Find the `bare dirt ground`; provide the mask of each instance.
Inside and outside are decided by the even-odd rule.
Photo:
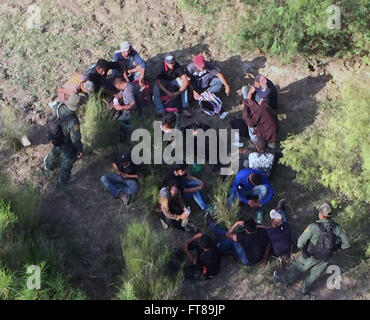
[[[327,61],[314,65],[315,70],[311,71],[303,60],[298,58],[289,65],[282,65],[278,59],[265,56],[259,53],[233,55],[223,46],[217,31],[200,28],[199,17],[193,14],[181,12],[174,1],[97,1],[96,5],[76,5],[75,1],[66,0],[55,5],[61,10],[85,17],[86,24],[101,36],[106,45],[106,50],[92,46],[75,50],[81,71],[101,57],[110,57],[123,39],[129,39],[142,56],[148,60],[148,79],[153,80],[161,64],[164,53],[171,51],[182,64],[191,62],[192,55],[206,51],[211,60],[219,66],[231,85],[232,93],[230,97],[222,96],[225,108],[231,113],[224,121],[204,115],[193,105],[194,114],[191,120],[199,119],[215,127],[224,128],[229,127],[229,120],[241,110],[241,87],[252,82],[250,76],[260,73],[265,75],[279,87],[279,107],[276,113],[287,116],[280,123],[280,139],[284,140],[289,134],[299,133],[314,122],[318,114],[318,102],[331,96],[329,89],[346,69],[342,61]],[[73,168],[79,180],[76,184],[66,187],[55,186],[56,175],[42,171],[43,159],[50,148],[42,133],[48,111],[47,103],[52,96],[40,96],[34,103],[28,94],[2,77],[0,81],[0,90],[4,101],[30,106],[29,111],[25,110],[26,119],[33,124],[33,133],[29,136],[33,146],[21,149],[14,153],[10,150],[1,150],[0,155],[0,165],[3,171],[18,183],[33,181],[43,195],[42,215],[45,230],[62,254],[64,271],[93,299],[108,299],[114,297],[116,280],[122,275],[123,265],[120,238],[124,228],[131,219],[143,215],[139,197],[128,208],[124,208],[119,200],[113,200],[100,183],[101,175],[111,170],[108,158],[88,155]],[[247,269],[239,265],[230,257],[225,257],[219,277],[211,281],[199,283],[183,283],[180,295],[186,299],[301,299],[297,285],[289,289],[284,289],[271,282],[272,270],[278,265],[273,260],[267,268],[257,267]],[[276,195],[270,207],[274,207],[280,198],[288,199],[288,216],[296,238],[307,224],[315,220],[314,205],[327,195],[323,190],[310,193],[294,182],[295,172],[279,164],[271,179]],[[369,294],[365,286],[344,273],[344,290],[327,290],[324,278],[317,284],[312,299],[369,299]],[[54,96],[58,84],[66,80],[74,69],[66,60],[61,72],[55,75],[59,80],[50,90]],[[349,251],[340,255],[340,260],[346,270],[351,270],[357,263]],[[25,8],[31,1],[16,1],[13,5]],[[187,235],[178,233],[176,243],[180,243]],[[215,177],[203,175],[203,179],[211,184]],[[159,222],[153,218],[153,225],[160,230]],[[146,112],[154,112],[151,104]],[[198,221],[203,221],[196,209],[194,214],[199,215]]]

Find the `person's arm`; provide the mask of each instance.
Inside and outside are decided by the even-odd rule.
[[[350,248],[350,244],[349,239],[346,233],[342,227],[338,226],[339,228],[339,236],[341,243],[341,249],[344,250]]]
[[[225,93],[228,97],[230,94],[230,87],[227,81],[221,72],[220,71],[217,75],[217,76],[221,81],[225,87]]]
[[[193,193],[199,191],[203,189],[204,185],[203,181],[202,181],[199,179],[195,177],[191,176],[190,176],[185,177],[189,180],[195,180],[199,182],[200,184],[199,186],[190,188],[185,188],[183,189],[183,193]]]
[[[237,242],[237,237],[235,233],[234,235],[234,232],[235,228],[239,226],[240,224],[240,226],[244,226],[244,221],[240,220],[235,223],[234,224],[227,232],[225,235],[227,237],[231,239],[235,242]]]
[[[186,241],[182,247],[183,250],[186,255],[186,256],[191,263],[195,265],[197,264],[197,260],[191,254],[188,249],[188,245],[192,242],[200,238],[203,234],[202,233],[198,233]]]
[[[261,202],[261,206],[265,206],[272,198],[274,194],[274,191],[271,185],[269,184],[271,183],[266,183],[264,184],[268,189],[268,193],[264,200]]]
[[[298,249],[302,249],[307,245],[311,238],[313,233],[313,224],[312,224],[308,226],[300,236],[297,241],[297,247]]]
[[[248,203],[248,199],[247,199],[241,195],[242,194],[238,192],[238,188],[242,181],[247,181],[249,176],[252,171],[249,169],[241,169],[243,170],[239,171],[235,178],[232,189],[233,190],[233,194],[239,199],[245,203]]]
[[[125,110],[135,110],[136,108],[136,101],[135,101],[131,102],[132,103],[126,105],[114,104],[114,109],[118,111]]]
[[[161,83],[160,79],[157,79],[157,84],[160,89],[161,90],[168,96],[170,97],[174,95],[174,93],[170,91]]]
[[[187,76],[185,72],[180,78],[181,78],[182,82],[182,84],[180,88],[173,94],[172,95],[174,98],[180,95],[186,90],[187,90],[188,84],[189,86],[189,81]]]
[[[252,100],[253,95],[256,91],[256,88],[253,86],[251,86],[249,91],[248,94],[248,99],[251,100]]]

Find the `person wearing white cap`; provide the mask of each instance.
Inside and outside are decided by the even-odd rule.
[[[291,231],[289,225],[287,221],[285,210],[285,199],[280,200],[277,208],[270,211],[271,226],[267,226],[259,225],[258,227],[266,229],[267,236],[271,244],[270,251],[273,257],[278,257],[282,258],[283,264],[290,255],[292,246],[292,236]]]
[[[175,58],[172,54],[166,54],[164,61],[164,66],[162,71],[157,77],[156,83],[153,88],[153,97],[155,108],[156,114],[163,116],[165,111],[163,103],[161,99],[161,94],[162,92],[172,100],[170,101],[174,101],[175,105],[181,109],[184,116],[189,117],[192,115],[187,109],[189,105],[188,98],[187,89],[189,84],[189,80],[187,76],[185,68],[178,63]],[[177,102],[177,98],[181,95],[181,106]],[[176,88],[178,90],[173,90]]]
[[[122,77],[126,79],[126,81],[133,81],[138,80],[141,88],[145,87],[144,86],[144,80],[146,65],[146,63],[140,56],[132,47],[128,41],[123,41],[120,45],[120,50],[116,51],[113,56],[113,62],[118,62],[120,66],[120,69],[113,69],[113,75]]]

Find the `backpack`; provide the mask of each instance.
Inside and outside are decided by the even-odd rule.
[[[48,121],[47,126],[48,131],[47,132],[47,136],[49,141],[56,147],[64,145],[67,141],[66,137],[64,136],[62,128],[62,124],[66,121],[74,118],[74,114],[69,115],[61,119],[59,117],[59,109],[62,104],[63,106],[63,103],[58,103],[57,105],[52,108],[56,108],[56,117],[54,117],[50,120]]]
[[[198,101],[201,110],[208,115],[211,115],[220,114],[222,106],[222,102],[220,98],[217,97],[214,93],[210,93],[206,91],[201,94],[201,95]]]
[[[318,239],[317,243],[314,247],[312,244],[308,247],[309,254],[319,260],[325,260],[332,256],[335,250],[336,236],[333,232],[334,228],[337,225],[333,222],[331,222],[326,230],[325,226],[321,223],[315,223],[320,228],[321,232]]]

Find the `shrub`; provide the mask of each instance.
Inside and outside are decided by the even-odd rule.
[[[283,142],[284,154],[281,162],[297,171],[297,181],[309,187],[316,181],[333,190],[340,192],[352,200],[358,200],[369,203],[370,195],[370,142],[368,138],[370,134],[370,115],[368,105],[370,97],[366,82],[354,74],[352,78],[343,86],[340,97],[337,101],[323,103],[321,107],[328,112],[326,121],[319,127],[312,126],[300,135],[292,136]]]
[[[117,296],[122,299],[130,299],[135,297],[139,299],[169,299],[174,298],[178,291],[182,276],[180,272],[175,278],[170,276],[167,267],[170,257],[170,242],[171,232],[163,233],[159,233],[150,229],[149,224],[146,220],[141,221],[135,221],[130,223],[121,239],[123,255],[125,263],[125,277],[122,284],[122,288]]]
[[[10,210],[10,206],[0,199],[0,240],[6,228],[13,225],[17,220],[17,219],[14,213]]]
[[[85,147],[90,149],[111,147],[119,142],[119,126],[118,122],[110,119],[108,117],[109,112],[106,107],[106,103],[102,100],[100,95],[91,95],[85,107],[85,115],[81,127],[82,141]]]

